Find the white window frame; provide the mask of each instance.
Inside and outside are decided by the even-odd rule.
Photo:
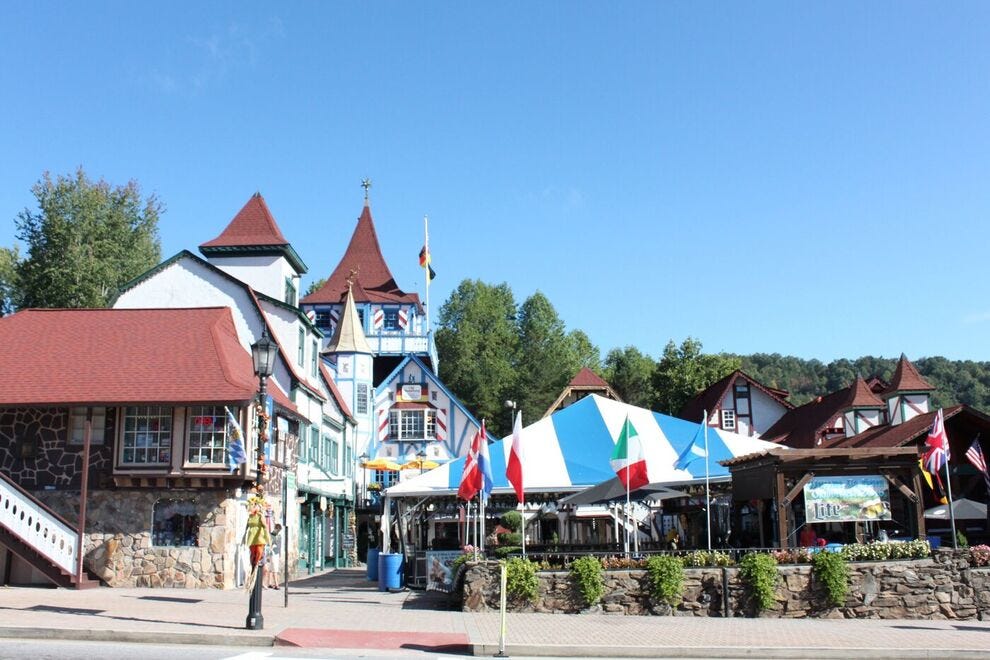
[[[369,386],[365,383],[358,383],[356,386],[355,401],[355,414],[359,414],[363,415],[368,413],[370,393],[369,392]]]
[[[171,462],[173,446],[173,408],[168,406],[129,406],[124,409],[121,433],[121,446],[118,458],[120,466],[168,466]],[[135,460],[141,451],[145,458],[151,452],[157,453],[157,460],[151,461],[145,460],[141,461]],[[132,452],[130,461],[126,458],[129,451]]]
[[[87,407],[71,407],[69,411],[69,445],[83,445],[87,411]],[[101,406],[99,407],[93,406],[91,445],[103,445],[105,441],[105,434],[107,409]]]
[[[410,441],[417,441],[435,439],[436,435],[436,410],[431,408],[418,408],[414,409],[390,410],[389,415],[389,436],[391,440]],[[421,418],[418,423],[414,421],[417,416]]]
[[[735,410],[727,410],[723,409],[721,412],[721,426],[723,430],[734,431],[737,427],[737,422]]]
[[[226,412],[223,406],[193,406],[188,409],[186,429],[187,435],[185,462],[199,466],[211,466],[222,465],[226,463],[228,437]],[[198,420],[208,417],[213,420],[210,426],[196,424]],[[219,458],[219,460],[202,460],[205,451],[209,459]]]

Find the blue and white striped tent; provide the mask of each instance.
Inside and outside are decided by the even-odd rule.
[[[524,481],[527,492],[575,492],[614,478],[610,458],[623,423],[627,415],[641,438],[652,484],[678,485],[705,482],[705,461],[699,458],[682,470],[674,467],[679,455],[697,438],[701,439],[701,425],[595,395],[591,395],[524,428],[521,434],[525,457]],[[458,489],[465,459],[461,457],[425,473],[404,481],[386,490],[389,497],[406,497],[454,494]],[[711,478],[723,481],[729,479],[729,472],[719,461],[761,451],[779,445],[710,427],[708,431],[709,461],[708,467]],[[504,475],[512,436],[490,444],[495,493],[512,493],[512,488]]]

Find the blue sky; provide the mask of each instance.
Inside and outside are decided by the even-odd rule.
[[[311,269],[307,280],[327,275],[338,261],[362,207],[361,178],[373,179],[372,208],[386,257],[402,288],[424,292],[417,260],[426,213],[438,278],[430,290],[435,310],[464,277],[510,284],[519,302],[539,289],[548,296],[570,329],[584,329],[602,350],[630,344],[656,356],[670,338],[699,337],[708,351],[771,352],[826,359],[866,355],[990,359],[990,302],[986,256],[990,240],[990,6],[973,3],[782,3],[291,3],[61,3],[6,5],[0,10],[0,148],[0,245],[13,244],[15,214],[34,202],[29,189],[45,170],[67,174],[79,166],[116,184],[134,178],[168,205],[160,225],[164,257],[214,238],[256,189],[264,195],[284,232]]]

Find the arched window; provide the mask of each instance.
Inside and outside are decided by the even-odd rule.
[[[153,546],[197,546],[200,523],[194,500],[161,499],[156,502],[153,508],[152,541]]]

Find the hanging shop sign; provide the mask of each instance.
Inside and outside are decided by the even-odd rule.
[[[427,387],[421,384],[403,384],[400,389],[399,396],[399,400],[407,402],[418,402],[425,401],[427,397]]]
[[[889,486],[884,476],[874,475],[843,477],[814,477],[804,487],[806,522],[812,523],[891,520]]]

